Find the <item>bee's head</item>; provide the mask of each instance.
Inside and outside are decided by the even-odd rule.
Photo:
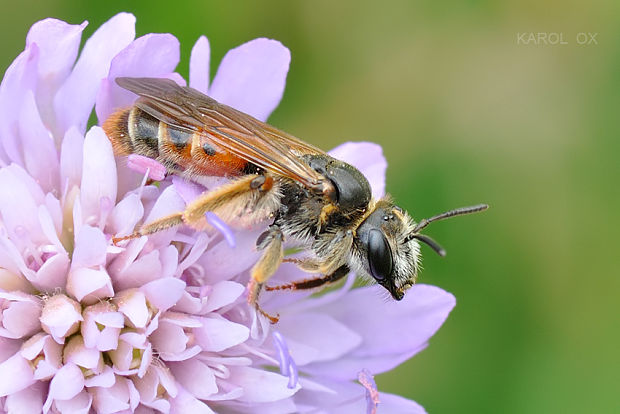
[[[357,265],[364,272],[369,275],[389,292],[394,299],[401,300],[404,296],[405,291],[415,284],[420,262],[420,241],[428,245],[437,253],[442,256],[446,254],[445,250],[431,238],[419,232],[431,222],[458,215],[472,213],[486,209],[488,205],[481,205],[452,210],[430,218],[421,220],[417,225],[407,212],[396,206],[388,199],[382,199],[375,203],[372,211],[360,225],[356,231]]]

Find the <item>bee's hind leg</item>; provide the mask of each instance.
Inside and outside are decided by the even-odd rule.
[[[262,314],[269,319],[271,323],[276,323],[279,317],[270,315],[261,309],[258,303],[259,294],[266,281],[274,274],[282,262],[283,258],[283,235],[278,226],[273,225],[259,237],[257,241],[257,249],[263,251],[262,255],[251,271],[251,279],[248,286],[248,303],[256,308]]]

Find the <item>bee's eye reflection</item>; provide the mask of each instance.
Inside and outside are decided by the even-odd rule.
[[[378,281],[383,280],[392,274],[393,260],[390,247],[382,231],[377,229],[370,229],[368,237],[368,260],[372,276]]]

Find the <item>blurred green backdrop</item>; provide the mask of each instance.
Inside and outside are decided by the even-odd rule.
[[[379,388],[417,400],[431,413],[620,413],[620,376],[618,299],[620,291],[616,233],[620,228],[620,161],[620,2],[599,0],[587,3],[555,1],[411,1],[375,2],[293,1],[243,2],[179,1],[166,4],[149,2],[26,1],[4,4],[0,37],[0,66],[3,71],[23,47],[27,31],[32,22],[51,15],[74,23],[90,20],[85,37],[117,11],[132,11],[137,17],[137,33],[171,32],[181,40],[183,58],[179,71],[186,75],[189,52],[198,35],[207,34],[212,45],[212,74],[225,51],[259,35],[278,39],[292,50],[292,64],[284,98],[270,122],[325,149],[347,140],[371,140],[382,144],[389,163],[387,187],[399,202],[419,219],[456,206],[487,202],[493,207],[484,214],[433,225],[428,231],[450,251],[442,260],[426,249],[422,282],[440,286],[457,295],[457,306],[428,349],[394,371],[377,377]],[[565,44],[547,44],[540,38],[525,45],[530,33],[562,33]],[[591,33],[597,43],[581,44]]]

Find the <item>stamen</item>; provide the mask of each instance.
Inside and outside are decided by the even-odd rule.
[[[221,233],[224,237],[231,248],[234,248],[236,244],[234,234],[230,227],[214,213],[209,211],[205,215],[207,222]]]
[[[141,155],[135,154],[129,154],[127,161],[127,166],[131,169],[135,171],[140,173],[145,174],[151,179],[156,181],[160,181],[164,179],[166,174],[166,168],[159,162],[155,160]]]
[[[360,383],[366,390],[365,394],[367,403],[367,414],[376,414],[379,402],[379,393],[375,382],[374,377],[368,370],[364,368],[363,370],[358,373],[358,380]]]
[[[281,374],[289,377],[288,388],[292,389],[296,387],[298,380],[298,372],[297,367],[289,352],[288,347],[284,338],[278,331],[274,331],[272,335],[277,353],[277,356],[280,368]]]

